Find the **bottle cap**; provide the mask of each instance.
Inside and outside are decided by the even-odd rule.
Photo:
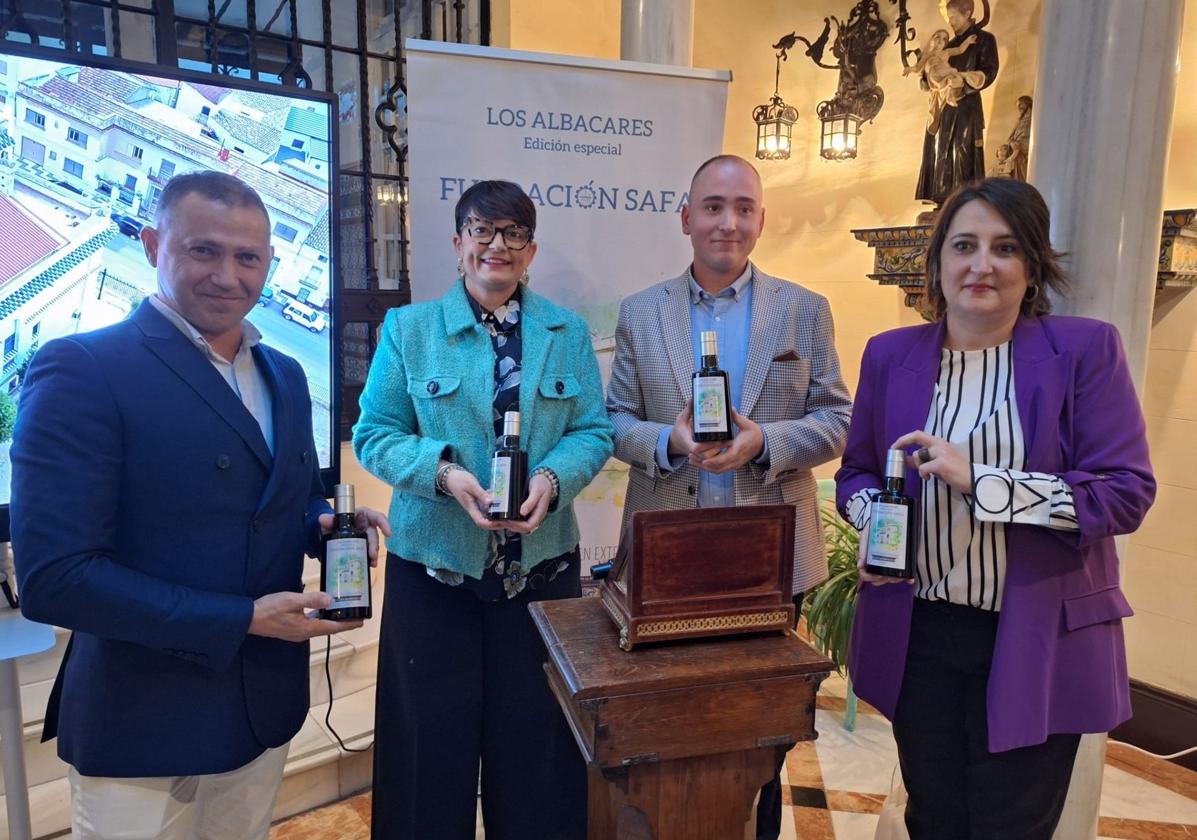
[[[903,478],[905,474],[905,452],[901,449],[889,449],[887,454],[886,467],[886,478]]]
[[[503,435],[517,437],[520,435],[521,425],[520,412],[516,411],[507,411],[504,416]]]
[[[337,484],[334,488],[334,510],[338,513],[352,513],[355,509],[355,501],[354,486],[351,484]]]
[[[701,334],[702,356],[718,356],[717,345],[717,333],[713,331],[703,331]]]

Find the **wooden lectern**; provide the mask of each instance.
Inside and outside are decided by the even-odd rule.
[[[552,689],[566,715],[589,770],[589,840],[724,840],[755,837],[752,805],[759,788],[773,777],[778,757],[799,741],[814,739],[815,691],[834,665],[791,633],[675,642],[626,652],[619,649],[619,632],[597,598],[536,602],[529,607],[550,655],[545,667]]]

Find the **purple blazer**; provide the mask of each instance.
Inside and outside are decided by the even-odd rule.
[[[1007,525],[1007,573],[987,694],[989,749],[995,752],[1041,743],[1052,733],[1107,732],[1132,715],[1121,619],[1133,614],[1121,590],[1113,536],[1136,531],[1155,497],[1143,417],[1116,329],[1103,321],[1072,317],[1019,318],[1013,333],[1015,395],[1026,447],[1026,469],[1059,475],[1072,487],[1079,528],[1078,533],[1020,524]],[[839,508],[860,489],[881,487],[887,446],[906,432],[923,428],[930,409],[945,329],[941,322],[888,331],[871,339],[865,349],[845,455],[836,477]],[[913,587],[861,585],[849,654],[849,669],[857,694],[893,720],[900,691],[910,633]],[[907,487],[918,487],[917,471],[907,470]]]

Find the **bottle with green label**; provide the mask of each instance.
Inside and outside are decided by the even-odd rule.
[[[865,568],[870,574],[908,579],[914,576],[914,557],[916,538],[916,502],[904,493],[905,453],[900,449],[890,449],[887,454],[885,484],[883,490],[874,497],[870,504],[870,514],[867,539]]]
[[[527,455],[520,447],[520,413],[516,411],[507,411],[504,416],[504,427],[502,436],[492,458],[490,519],[496,521],[522,521],[527,518],[519,512],[528,494],[528,470]]]
[[[321,618],[339,621],[363,620],[372,617],[372,611],[367,534],[354,525],[355,511],[354,487],[350,484],[337,484],[334,489],[334,524],[331,532],[324,537],[324,555],[321,570],[321,590],[333,598],[332,604],[321,612]]]
[[[727,441],[733,439],[730,415],[730,393],[727,373],[718,367],[717,333],[705,330],[701,335],[702,368],[693,374],[693,439],[697,442]]]

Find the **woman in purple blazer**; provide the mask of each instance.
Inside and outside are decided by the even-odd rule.
[[[928,246],[926,294],[934,322],[880,334],[866,346],[843,465],[836,476],[839,511],[861,530],[867,527],[869,497],[882,485],[888,448],[915,450],[906,458],[906,492],[920,501],[914,580],[875,577],[864,570],[848,663],[858,694],[892,720],[909,801],[905,818],[912,838],[1050,838],[1062,810],[1080,733],[1106,732],[1131,715],[1121,620],[1132,613],[1121,591],[1113,536],[1136,530],[1155,496],[1143,419],[1115,327],[1101,321],[1048,315],[1047,289],[1062,293],[1067,285],[1049,241],[1049,212],[1036,188],[1011,179],[990,179],[961,188],[946,201]]]

